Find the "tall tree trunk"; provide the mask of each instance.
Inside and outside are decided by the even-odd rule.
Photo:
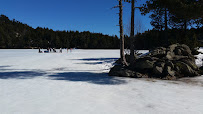
[[[165,41],[166,47],[168,44],[168,18],[167,20],[168,16],[167,18],[168,12],[167,14],[167,9],[165,7],[165,18],[164,16],[165,20],[164,18],[165,22]]]
[[[184,19],[184,31],[186,34],[187,30],[187,21],[188,20]]]
[[[123,66],[127,66],[128,65],[125,58],[124,49],[124,40],[123,25],[123,11],[122,0],[119,0],[119,18],[120,32],[120,50],[121,62]]]
[[[183,28],[184,29],[183,32],[183,37],[181,43],[188,43],[187,40],[188,40],[186,36],[187,34],[187,19],[184,19],[184,23]]]
[[[131,31],[130,36],[131,40],[130,45],[130,64],[132,65],[134,62],[134,58],[135,60],[134,55],[134,20],[135,6],[135,0],[132,0],[131,13]]]

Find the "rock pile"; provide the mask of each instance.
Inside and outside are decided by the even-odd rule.
[[[185,77],[189,77],[198,76],[199,74],[199,69],[195,63],[195,58],[192,54],[191,50],[190,49],[187,45],[181,44],[174,44],[172,45],[171,45],[167,48],[161,47],[157,48],[150,52],[146,55],[138,58],[136,55],[135,59],[136,57],[135,63],[131,65],[126,67],[122,67],[122,66],[118,64],[116,65],[110,70],[109,75],[112,76],[132,77],[138,78],[145,77],[151,77],[165,79],[170,80],[174,80],[178,78]],[[129,58],[128,56],[127,59]]]

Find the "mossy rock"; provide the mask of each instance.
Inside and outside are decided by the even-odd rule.
[[[108,75],[111,76],[127,77],[136,77],[136,75],[134,71],[128,69],[123,67],[120,65],[116,65],[112,68],[111,69]]]
[[[190,67],[190,66],[185,63],[181,62],[178,62],[174,65],[180,69],[180,71],[178,71],[179,73],[184,75],[186,77],[191,77],[196,76],[199,74],[194,70]]]

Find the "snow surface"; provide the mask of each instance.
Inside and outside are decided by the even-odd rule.
[[[197,51],[202,52],[200,54],[195,57],[197,57],[196,62],[197,66],[200,66],[198,67],[203,66],[203,48],[201,48]]]
[[[149,114],[169,114],[173,113],[184,114],[203,114],[203,76],[191,78],[184,78],[177,81],[168,81],[153,79],[135,79],[131,78],[109,77],[107,73],[115,60],[119,57],[119,50],[74,50],[68,53],[64,49],[62,53],[37,53],[39,50],[0,50],[0,113],[3,114],[79,114],[83,113],[88,114],[139,114],[144,113]],[[196,62],[199,64],[203,63],[199,59],[203,57],[203,55],[198,55],[199,58]]]

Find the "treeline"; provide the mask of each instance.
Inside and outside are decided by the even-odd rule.
[[[177,43],[185,44],[192,48],[199,47],[203,47],[203,27],[199,28],[194,28],[188,29],[185,33],[185,30],[181,29],[175,29],[177,28],[169,29],[168,32],[168,45],[172,44]],[[163,46],[165,46],[165,38],[164,40],[165,35],[165,31],[162,31],[153,29],[153,30],[146,31],[143,33],[137,34],[135,37],[135,41],[134,43],[135,49],[152,49],[156,47]],[[130,37],[126,36],[126,43],[125,41],[126,48],[129,48],[131,40],[130,41]]]
[[[144,15],[149,14],[151,19],[151,25],[153,26],[153,30],[147,31],[143,33],[138,33],[136,36],[134,44],[136,49],[149,49],[154,48],[160,46],[167,46],[171,44],[176,43],[186,44],[192,48],[200,46],[203,46],[202,41],[203,43],[203,1],[201,0],[146,0],[146,2],[142,5],[139,7],[135,7],[140,9],[142,15],[143,14]],[[126,41],[126,46],[129,46],[131,42],[133,41],[128,38],[126,38],[127,42]],[[123,0],[132,3],[134,2],[131,2],[136,0]],[[135,25],[138,29],[139,32],[139,26],[143,26],[141,25]]]
[[[88,31],[83,32],[73,31],[53,31],[52,29],[44,28],[39,27],[35,29],[27,25],[15,20],[11,20],[7,17],[5,15],[1,15],[0,18],[0,48],[39,48],[37,47],[45,48],[49,47],[60,48],[70,48],[91,49],[118,49],[119,47],[119,37],[115,36],[104,35],[100,33],[92,33]]]
[[[116,36],[112,36],[104,35],[100,33],[92,33],[88,31],[83,32],[73,31],[53,31],[52,29],[44,28],[39,27],[35,29],[27,25],[15,20],[9,20],[9,18],[4,15],[0,15],[0,48],[5,48],[9,49],[16,48],[39,48],[37,47],[45,48],[49,47],[60,48],[69,48],[92,49],[118,49],[120,46],[120,39]],[[186,30],[181,28],[169,28],[167,31],[167,37],[169,45],[175,43],[181,43],[186,44],[192,48],[197,47],[203,46],[203,26],[199,27],[191,28]],[[135,49],[150,49],[161,46],[165,46],[165,38],[166,33],[164,30],[158,29],[156,27],[152,30],[148,30],[143,33],[140,33],[135,36],[135,41],[134,43]],[[130,49],[130,43],[131,41],[129,36],[125,36],[125,47]]]

